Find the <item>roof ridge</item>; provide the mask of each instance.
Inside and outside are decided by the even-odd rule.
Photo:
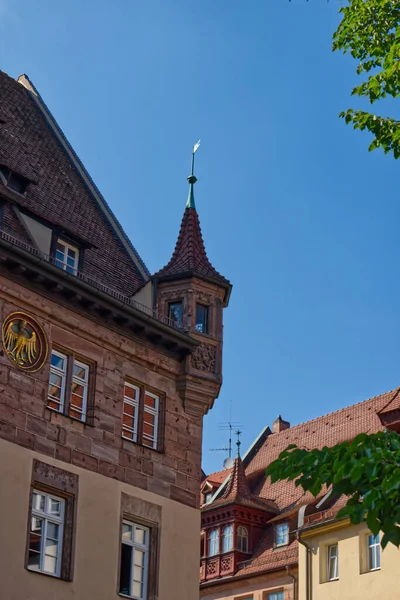
[[[383,393],[361,401],[347,406],[337,410],[329,413],[324,414],[309,420],[294,425],[289,428],[279,432],[274,433],[272,437],[275,439],[275,436],[293,431],[294,429],[306,424],[310,424],[321,419],[323,419],[335,414],[338,414],[345,411],[349,409],[360,405],[377,399],[387,394],[400,392],[400,386],[398,387]],[[393,396],[388,402],[388,404],[393,400],[395,396]],[[268,436],[266,441],[267,441],[270,436]]]

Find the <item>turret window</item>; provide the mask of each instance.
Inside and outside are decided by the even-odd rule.
[[[208,541],[208,556],[214,556],[218,554],[219,552],[219,531],[218,529],[214,529],[210,531]]]
[[[248,532],[246,528],[242,526],[239,526],[237,530],[237,549],[242,552],[248,552]]]
[[[208,307],[200,304],[196,304],[196,320],[195,331],[202,333],[208,333]]]
[[[170,323],[173,327],[182,328],[183,326],[183,305],[181,300],[177,302],[173,302],[169,303],[168,308],[168,316]]]
[[[224,527],[222,534],[222,552],[228,552],[232,550],[233,546],[233,527],[232,525],[228,525]]]

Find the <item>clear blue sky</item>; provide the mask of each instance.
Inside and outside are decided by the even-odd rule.
[[[224,456],[207,452],[209,448],[226,444],[217,424],[231,417],[244,425],[243,446],[247,448],[265,425],[271,424],[278,413],[295,424],[383,392],[400,385],[399,327],[400,323],[399,165],[392,157],[367,152],[368,136],[351,130],[337,116],[340,110],[358,105],[349,93],[356,80],[354,63],[350,58],[331,52],[331,35],[338,21],[339,2],[322,0],[248,0],[69,0],[0,0],[0,68],[14,77],[25,71],[32,79],[152,272],[164,265],[173,251],[186,199],[191,146],[200,136],[203,142],[197,156],[196,200],[208,253],[215,267],[232,280],[234,289],[225,320],[224,377],[223,391],[205,422],[204,468],[208,471],[219,469]]]

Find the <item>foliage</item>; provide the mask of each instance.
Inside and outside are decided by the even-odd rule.
[[[340,9],[343,16],[341,23],[333,36],[333,50],[339,50],[345,53],[350,53],[352,57],[358,61],[357,75],[368,74],[366,81],[352,89],[352,95],[367,98],[371,104],[388,96],[396,98],[400,95],[400,4],[399,0],[348,0],[348,4]],[[390,117],[384,117],[360,110],[349,109],[339,115],[348,123],[353,125],[354,129],[367,130],[373,134],[374,138],[369,147],[369,151],[380,147],[387,153],[392,152],[395,158],[400,158],[400,121]]]
[[[334,494],[348,497],[346,506],[338,512],[338,517],[348,516],[353,525],[365,521],[374,535],[383,532],[382,545],[383,549],[389,542],[400,547],[400,436],[391,430],[369,435],[362,433],[350,442],[343,442],[331,448],[316,449],[309,451],[291,445],[266,469],[266,475],[271,477],[273,483],[279,480],[295,480],[295,484],[317,497],[323,489],[331,488]]]

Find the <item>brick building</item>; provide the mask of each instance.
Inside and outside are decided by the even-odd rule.
[[[344,497],[335,497],[325,489],[317,499],[295,486],[294,482],[283,481],[272,484],[265,476],[265,470],[290,443],[306,449],[328,447],[352,439],[361,433],[374,433],[389,427],[400,433],[400,388],[368,400],[293,427],[279,416],[271,428],[266,427],[243,458],[237,457],[231,469],[205,476],[201,484],[202,500],[202,522],[200,576],[200,600],[331,600],[335,599],[352,600],[364,598],[378,600],[383,597],[393,600],[398,597],[398,550],[390,544],[380,557],[379,536],[373,536],[365,524],[352,526],[347,518],[337,518],[338,511],[344,504]]]
[[[194,174],[189,179],[189,194],[176,247],[169,264],[152,276],[28,77],[22,76],[16,81],[0,71],[0,313],[2,325],[2,348],[0,354],[0,500],[3,544],[0,565],[1,597],[10,600],[62,600],[67,598],[109,600],[121,595],[139,600],[187,600],[198,596],[198,533],[200,525],[199,500],[202,418],[218,395],[222,380],[222,313],[229,301],[231,284],[213,268],[206,255],[193,195]]]

